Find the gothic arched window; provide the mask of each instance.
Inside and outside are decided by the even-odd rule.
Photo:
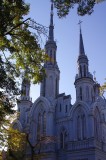
[[[86,120],[85,115],[82,115],[82,138],[85,139],[86,137]]]
[[[86,78],[86,66],[84,64],[84,75]]]
[[[60,134],[60,148],[63,149],[65,148],[65,146],[67,134],[66,130],[63,130]]]
[[[77,136],[78,140],[85,139],[86,137],[86,119],[85,114],[82,114],[82,113],[78,115],[77,120]]]
[[[43,135],[46,135],[46,112],[44,112],[43,115]]]
[[[41,114],[39,112],[38,119],[37,132],[37,139],[40,139],[41,133]]]
[[[82,78],[82,66],[80,64],[80,75]]]
[[[98,139],[100,139],[101,128],[99,127],[101,127],[100,124],[100,115],[98,110],[96,109],[94,117],[94,129],[95,137]]]
[[[80,128],[81,130],[81,124],[80,117],[79,115],[77,118],[77,137],[79,141],[81,138],[81,133],[80,135],[81,131]]]

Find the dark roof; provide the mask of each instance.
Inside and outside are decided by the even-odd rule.
[[[66,95],[68,96],[64,96],[64,99],[67,99],[71,97],[70,95]]]
[[[57,98],[65,96],[65,93],[60,93],[62,94],[57,95]]]

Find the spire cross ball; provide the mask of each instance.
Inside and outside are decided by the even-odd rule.
[[[78,24],[80,27],[80,31],[81,29],[81,23],[84,21],[79,20]]]

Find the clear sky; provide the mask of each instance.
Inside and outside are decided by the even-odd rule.
[[[79,28],[78,24],[79,20],[83,21],[82,26],[82,30],[84,45],[86,55],[87,54],[89,61],[89,69],[92,74],[95,70],[96,72],[96,77],[97,81],[101,84],[105,81],[106,75],[106,1],[96,5],[92,14],[93,15],[87,15],[83,17],[77,15],[77,13],[76,8],[75,8],[71,10],[69,15],[65,18],[61,19],[58,18],[56,12],[56,8],[54,11],[54,36],[57,43],[57,60],[60,71],[60,93],[61,93],[65,92],[67,96],[67,94],[71,94],[72,98],[72,105],[75,101],[75,89],[74,84],[75,76],[77,72],[77,59],[79,51]],[[48,27],[50,22],[50,0],[26,0],[30,5],[30,11],[29,16],[32,18],[37,22],[43,25]],[[40,93],[40,89],[38,85],[31,87],[31,96],[33,100],[33,102],[39,97]],[[44,46],[46,39],[43,39],[42,47],[45,47]]]

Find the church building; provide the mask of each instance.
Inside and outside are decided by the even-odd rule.
[[[106,99],[100,95],[100,91],[99,90],[100,86],[93,77],[89,70],[89,61],[87,56],[85,52],[82,34],[81,28],[80,26],[79,43],[79,50],[77,62],[78,66],[77,74],[75,76],[75,82],[74,82],[76,93],[76,101],[72,106],[71,101],[71,95],[67,95],[64,93],[59,93],[59,88],[60,72],[56,56],[57,45],[54,39],[53,11],[53,4],[51,4],[50,24],[49,29],[49,34],[48,39],[45,45],[45,52],[50,58],[44,65],[46,76],[41,83],[40,96],[32,103],[30,95],[30,83],[27,79],[23,78],[22,86],[22,90],[26,93],[20,97],[20,101],[18,104],[18,110],[20,114],[19,118],[13,125],[18,127],[22,132],[26,132],[29,136],[29,140],[32,146],[34,146],[34,155],[35,159],[44,160],[106,160]],[[31,157],[31,150],[29,145],[26,153],[27,157]]]

